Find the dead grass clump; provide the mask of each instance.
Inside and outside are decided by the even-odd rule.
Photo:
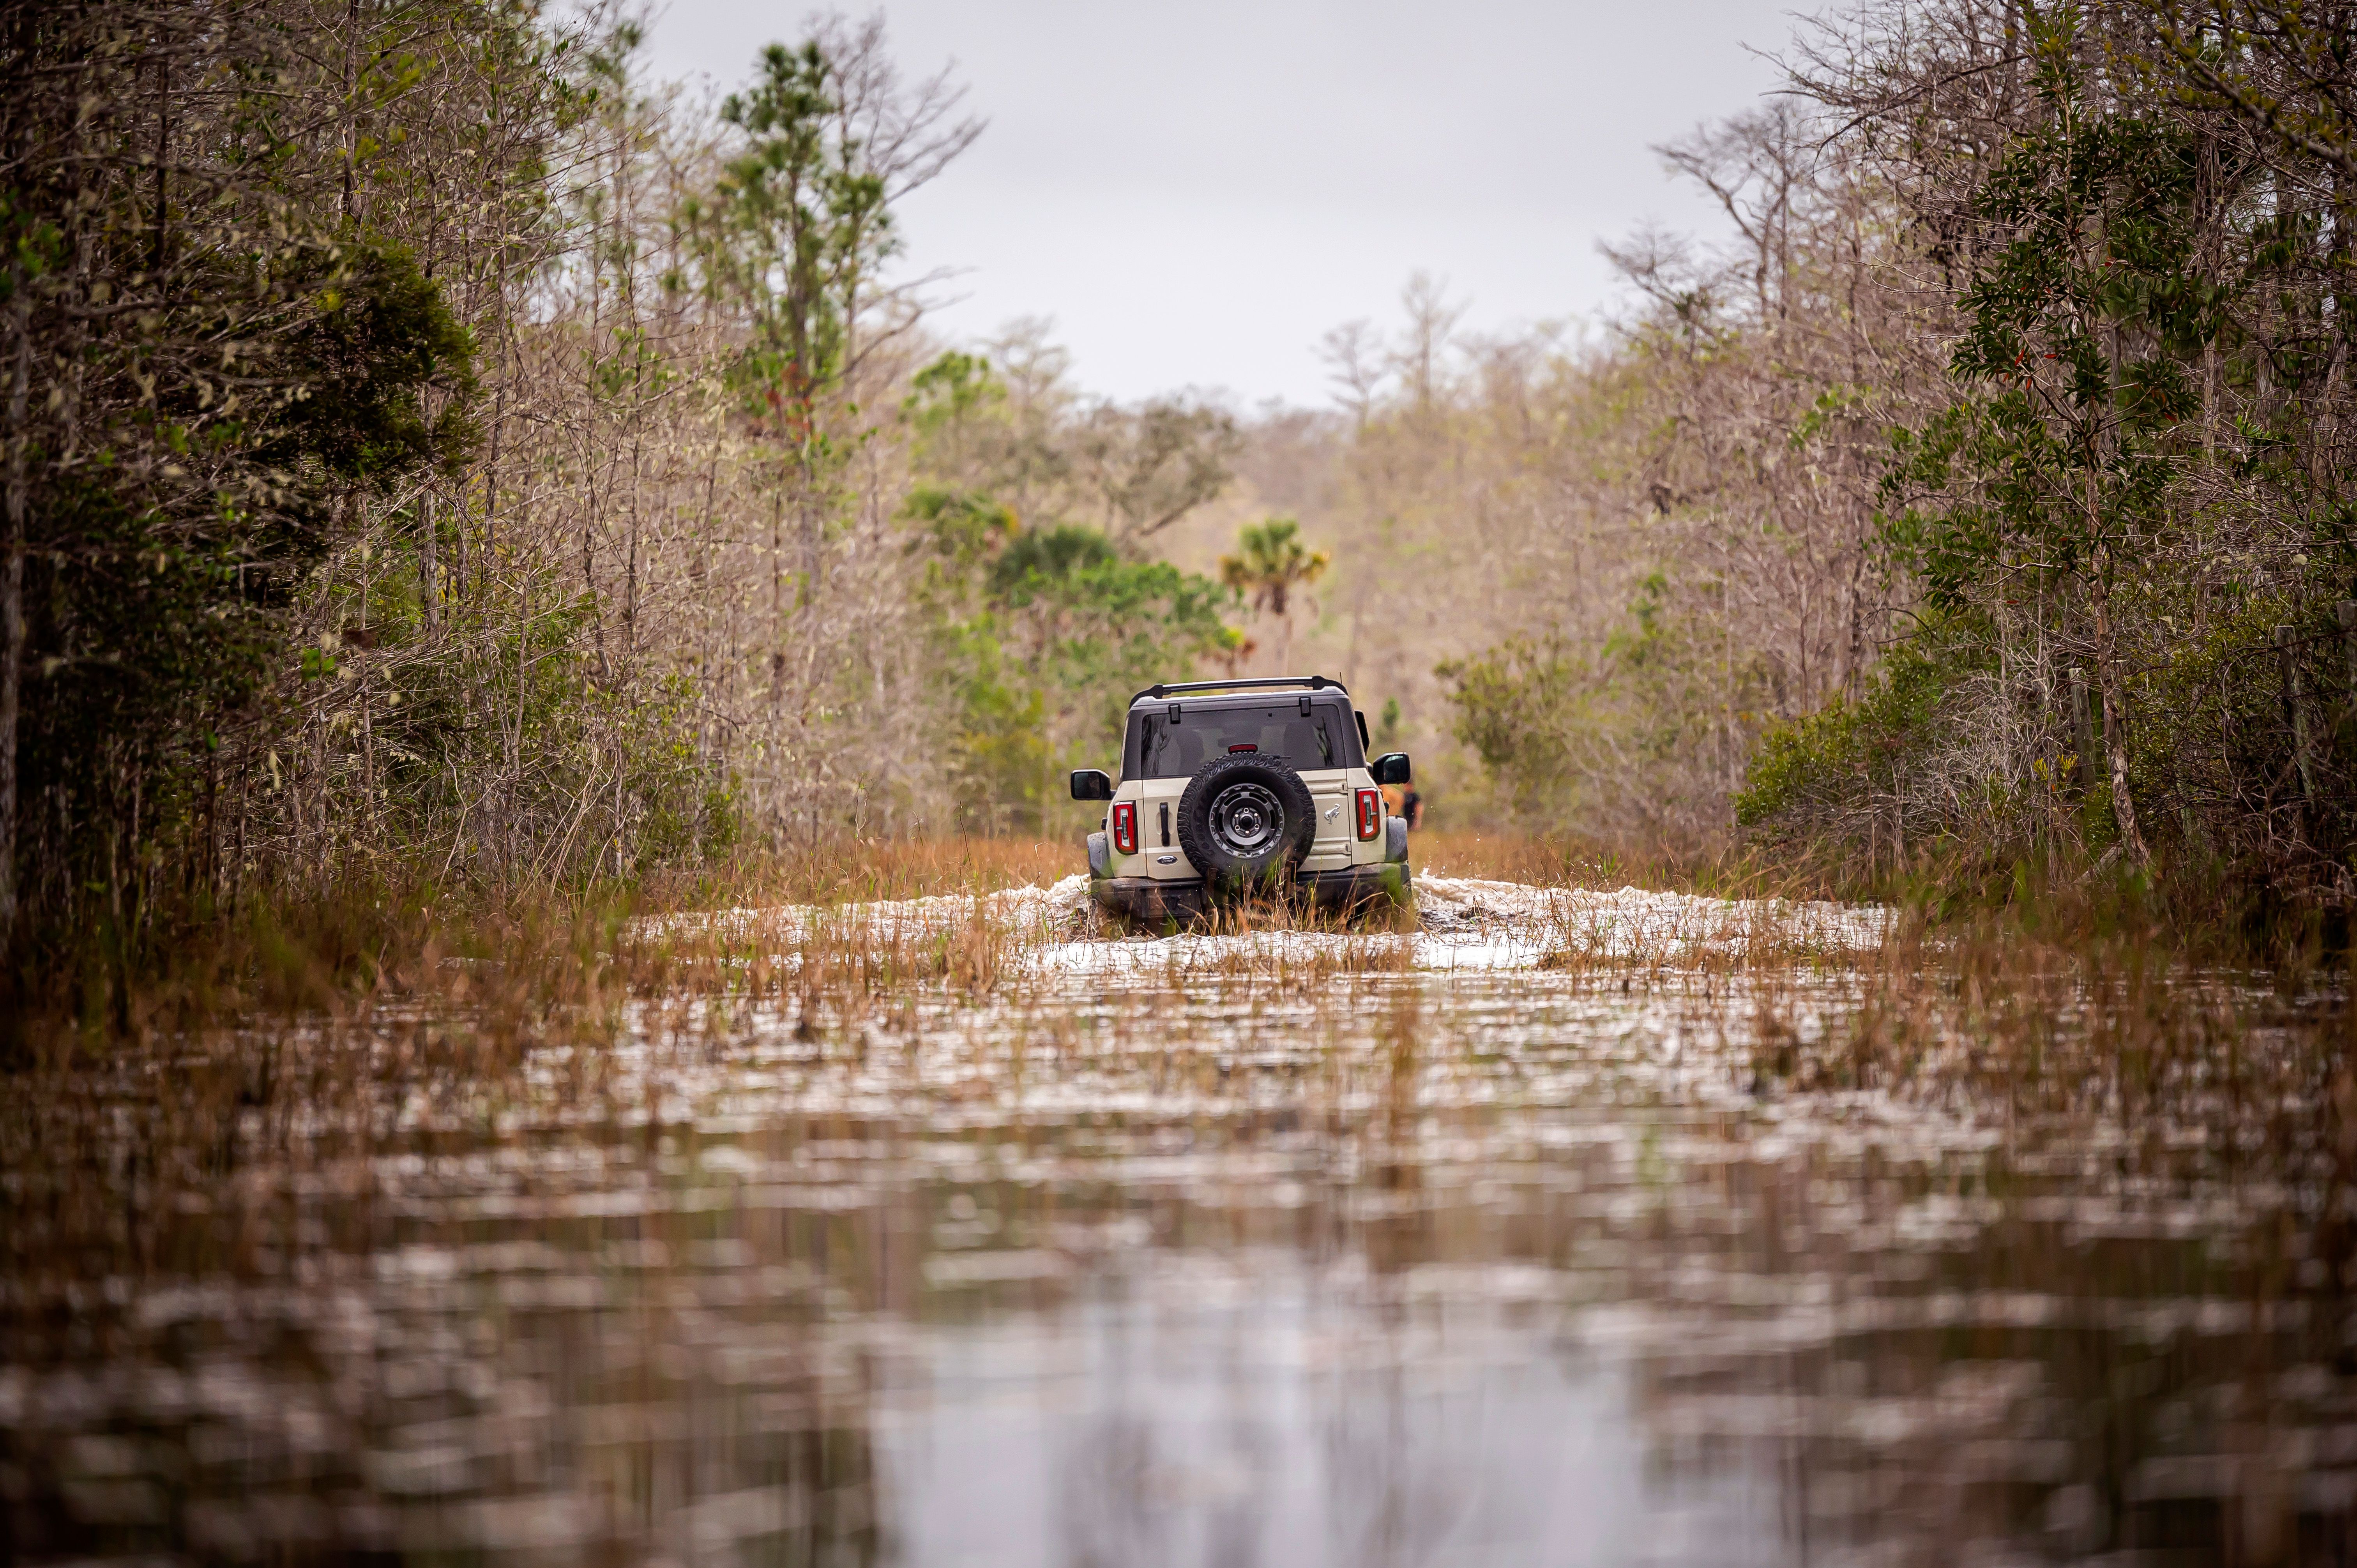
[[[510,1043],[533,1035],[558,1014],[576,1036],[610,1019],[630,993],[611,954],[628,908],[615,895],[546,895],[504,899],[374,884],[338,894],[251,899],[165,945],[137,970],[65,955],[54,972],[24,977],[0,1004],[0,1068],[35,1069],[110,1051],[120,1045],[199,1038],[224,1030],[304,1020],[323,1028],[364,1027],[430,1003],[439,1016],[463,1020],[471,1035]]]
[[[1417,875],[1515,882],[1531,886],[1615,889],[1628,886],[1732,898],[1816,899],[1835,897],[1834,886],[1819,868],[1764,858],[1757,850],[1744,846],[1682,847],[1670,844],[1611,844],[1570,835],[1507,832],[1429,831],[1411,836],[1411,858]]]
[[[981,897],[964,900],[957,912],[932,918],[913,911],[857,906],[834,909],[795,907],[737,913],[724,919],[637,924],[610,954],[613,968],[635,994],[652,1000],[687,995],[793,1004],[797,1032],[809,1038],[825,1022],[847,1026],[917,990],[940,989],[975,997],[1000,990],[1015,972],[1021,947],[1033,934],[993,915]]]
[[[1027,886],[1044,886],[1085,868],[1084,854],[1077,843],[974,837],[897,839],[851,838],[791,851],[748,850],[720,865],[651,876],[638,886],[635,903],[649,913],[755,905],[872,903],[957,893],[986,893]]]
[[[2343,1076],[2353,1026],[2343,987],[2308,973],[2212,963],[2163,944],[2040,926],[1989,909],[1943,924],[1911,918],[1878,950],[1854,958],[1854,1003],[1841,1008],[1821,1038],[1805,1041],[1772,1027],[1760,1029],[1762,1079],[1801,1090],[1873,1089],[1967,1096],[2011,1113],[2094,1115],[2139,1131],[2188,1122],[2268,1140],[2313,1137],[2319,1117],[2330,1117],[2335,1085]]]
[[[1189,935],[1223,937],[1284,932],[1352,935],[1373,931],[1411,932],[1418,929],[1414,908],[1384,898],[1369,898],[1351,908],[1316,904],[1281,897],[1257,896],[1211,905],[1196,921],[1181,929]]]
[[[554,1009],[589,1015],[674,983],[718,984],[700,972],[728,968],[726,984],[772,992],[781,948],[748,930],[738,947],[705,940],[641,940],[630,934],[638,917],[752,903],[834,905],[1044,885],[1078,868],[1076,846],[1017,840],[953,838],[918,840],[846,840],[793,853],[748,854],[723,865],[654,875],[633,885],[484,886],[445,884],[428,875],[354,881],[332,890],[249,888],[238,903],[143,918],[135,936],[94,929],[75,950],[48,953],[36,970],[0,977],[0,1068],[264,1017],[361,1018],[391,1000],[426,998],[483,1020],[486,1029],[510,1035]],[[986,989],[1005,969],[1004,941],[974,929],[894,945],[881,961],[898,971]]]
[[[1849,970],[1863,954],[1878,950],[1910,918],[1901,911],[1771,898],[1738,900],[1681,894],[1647,894],[1619,897],[1559,888],[1543,895],[1544,914],[1537,928],[1549,941],[1537,967],[1558,973],[1607,975],[1620,981],[1642,974],[1650,983],[1785,971]]]
[[[1173,979],[1182,983],[1202,980],[1264,983],[1285,994],[1313,994],[1335,980],[1407,972],[1414,965],[1413,943],[1394,937],[1347,935],[1330,940],[1256,942],[1228,944],[1176,957],[1168,967]]]
[[[911,986],[942,986],[971,995],[993,992],[1010,972],[1019,937],[1006,923],[993,918],[979,897],[970,900],[963,917],[937,923],[870,909],[814,915],[792,952],[797,961],[798,985],[807,992],[835,979],[839,986],[872,997]]]

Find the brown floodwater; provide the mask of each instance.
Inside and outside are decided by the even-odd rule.
[[[0,1080],[0,1562],[925,1564],[2341,1563],[2357,1541],[2357,1320],[2344,1287],[2347,1153],[2288,1075],[2235,1066],[2314,1047],[2321,1011],[2253,993],[2251,1025],[2212,1067],[2018,1094],[1985,1072],[1856,1089],[1793,1065],[1861,1025],[1868,988],[1836,965],[1761,973],[1426,965],[1430,951],[1378,940],[1308,980],[1249,964],[1027,970],[977,996],[920,982],[859,1002],[663,996],[592,1019],[550,1018],[516,1048],[477,1048],[463,1010],[230,1035]],[[2056,1014],[2053,1040],[2084,1039],[2103,1019]]]

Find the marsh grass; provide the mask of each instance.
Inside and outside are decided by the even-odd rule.
[[[1552,934],[1538,967],[1576,987],[1624,995],[1698,993],[1739,1015],[1758,1095],[1841,1095],[1863,1090],[1975,1109],[1986,1115],[2075,1118],[2154,1156],[2169,1148],[2246,1148],[2254,1161],[2276,1157],[2331,1191],[2357,1190],[2357,1016],[2350,1008],[2345,930],[2333,913],[2193,906],[2176,889],[2114,865],[2023,866],[1998,873],[1927,854],[1860,887],[1827,869],[1658,862],[1644,867],[1553,841],[1434,834],[1419,872],[1516,880],[1559,890],[1546,901]],[[1836,890],[1880,895],[1886,913],[1878,941],[1834,940],[1803,904]],[[1757,902],[1691,903],[1634,927],[1619,908],[1578,892],[1627,881]],[[2348,1221],[2328,1217],[2315,1243],[2333,1282],[2357,1250]]]
[[[1084,853],[1078,843],[965,836],[920,839],[855,839],[831,842],[802,852],[748,851],[719,865],[651,875],[633,889],[645,910],[689,910],[746,906],[871,903],[957,893],[986,893],[1029,886],[1044,886],[1085,869]]]
[[[1730,999],[1748,1008],[1756,1093],[1827,1095],[1870,1091],[1968,1110],[2005,1126],[2025,1118],[2079,1125],[2100,1144],[2138,1152],[2138,1163],[2164,1169],[2172,1152],[2269,1164],[2339,1192],[2357,1182],[2356,1034],[2341,975],[2330,970],[2218,961],[2117,929],[2106,935],[2058,921],[2028,923],[2007,910],[1986,910],[1942,923],[1910,914],[1879,949],[1750,971]],[[2326,1224],[2335,1281],[2351,1251],[2338,1220]]]
[[[810,1408],[788,1341],[800,1315],[880,1310],[899,1343],[933,1320],[1058,1301],[1107,1249],[1200,1261],[1287,1244],[1362,1249],[1373,1277],[1420,1291],[1469,1262],[1614,1268],[1663,1282],[1675,1384],[1716,1410],[1738,1375],[1782,1410],[1825,1392],[1770,1305],[1827,1279],[1899,1318],[2032,1296],[2074,1325],[2113,1314],[2300,1308],[2352,1283],[2352,1041],[2335,972],[2179,945],[2132,907],[1895,908],[1875,945],[1832,941],[1791,903],[1603,897],[1573,881],[1516,890],[1516,943],[1541,969],[1458,976],[1416,968],[1419,937],[1278,907],[1243,906],[1178,940],[1124,939],[1087,908],[991,890],[1008,861],[938,855],[966,885],[905,883],[914,854],[891,873],[824,884],[926,897],[749,905],[734,887],[664,905],[650,896],[398,904],[280,917],[239,991],[142,1005],[139,1038],[79,1034],[32,1069],[0,1078],[0,1310],[19,1346],[61,1346],[95,1321],[127,1366],[145,1349],[107,1311],[103,1291],[198,1279],[233,1312],[299,1294],[312,1277],[386,1303],[386,1319],[478,1324],[494,1300],[504,1321],[558,1324],[548,1362],[583,1369],[563,1396],[597,1409],[646,1375],[646,1346],[722,1344],[738,1310],[747,1350],[706,1387],[785,1391],[764,1410]],[[1973,1326],[1941,1323],[1917,1339],[1847,1333],[1841,1349],[1940,1390]],[[606,1219],[487,1219],[510,1180],[542,1197],[619,1196]],[[1899,1219],[1949,1204],[1986,1210],[1978,1252],[1904,1234]],[[2101,1240],[2103,1223],[2163,1229],[2199,1220],[2201,1275],[2162,1244]],[[2050,1354],[2098,1402],[2118,1399],[2108,1341]],[[361,1357],[362,1389],[386,1357],[458,1366],[462,1341],[417,1337]],[[2267,1358],[2277,1343],[2212,1337],[2156,1342],[2154,1355]],[[686,1382],[643,1396],[648,1422],[716,1419]],[[488,1408],[477,1436],[529,1450],[535,1420]],[[1924,1130],[1960,1126],[2007,1147],[1951,1162]],[[1058,966],[1057,946],[1079,936],[1118,963],[1103,975]],[[1701,1333],[1717,1257],[1735,1310]],[[437,1436],[460,1417],[421,1404],[392,1416]],[[419,1240],[449,1274],[402,1273]],[[560,1284],[595,1306],[552,1317]],[[1788,1173],[1747,1208],[1760,1168]],[[1978,1338],[1979,1357],[2044,1355]],[[298,1352],[246,1344],[257,1367]],[[639,1200],[691,1186],[673,1211]],[[2068,1222],[2023,1218],[2053,1198]]]
[[[1538,968],[1572,976],[1591,973],[1658,982],[1674,978],[1792,969],[1848,969],[1859,950],[1879,944],[1906,923],[1903,913],[1889,910],[1847,911],[1819,902],[1802,904],[1767,899],[1735,902],[1689,897],[1671,905],[1631,908],[1557,894],[1547,900],[1548,945],[1538,960]]]
[[[95,927],[69,947],[38,955],[29,967],[0,978],[0,1068],[262,1017],[362,1018],[402,999],[432,997],[511,1034],[550,1008],[595,1012],[671,972],[672,957],[628,933],[642,918],[748,905],[842,905],[1046,884],[1074,870],[1077,854],[1070,844],[968,839],[842,842],[801,854],[746,854],[722,865],[654,875],[637,882],[489,886],[447,883],[424,875],[350,880],[333,892],[251,887],[232,905],[200,900]],[[883,966],[985,979],[996,972],[988,943],[971,932],[963,941],[896,944]],[[703,961],[739,956],[760,969],[760,955],[718,953],[706,950],[675,956],[683,977]]]
[[[350,884],[338,894],[255,894],[232,908],[156,912],[135,943],[100,930],[81,948],[14,977],[0,1030],[0,1059],[171,1033],[252,1016],[356,1015],[399,998],[439,997],[511,1032],[536,1009],[609,1007],[615,992],[641,994],[671,984],[772,989],[786,954],[808,949],[814,973],[862,992],[927,980],[986,991],[1004,978],[1009,952],[1034,936],[975,916],[962,928],[783,930],[766,912],[790,908],[837,908],[1048,885],[1079,868],[1071,843],[970,838],[840,843],[797,854],[745,854],[724,865],[653,876],[635,884],[485,888],[394,879]],[[2201,962],[2254,957],[2296,972],[2338,965],[2338,928],[2320,918],[2271,924],[2255,945],[2244,931],[2202,926],[2124,878],[2020,876],[2003,886],[1928,860],[1879,888],[1908,921],[1945,929],[1989,922],[2043,948],[2076,949],[2097,963],[2113,949],[2143,946]],[[1621,852],[1568,838],[1428,832],[1412,843],[1418,876],[1477,877],[1566,891],[1643,886],[1731,899],[1807,901],[1836,890],[1832,876],[1807,865]],[[1815,961],[1809,939],[1765,921],[1741,931],[1727,913],[1697,912],[1684,930],[1652,929],[1640,940],[1567,897],[1557,917],[1564,939],[1547,961],[1561,972],[1665,970],[1691,958],[1719,966]],[[1260,900],[1221,910],[1197,929],[1211,934],[1412,932],[1412,910],[1309,911]],[[728,908],[729,919],[693,920]]]
[[[145,1003],[138,1041],[72,1032],[0,1087],[0,1168],[43,1172],[44,1210],[0,1246],[12,1275],[66,1291],[97,1256],[139,1269],[169,1266],[172,1229],[123,1209],[173,1191],[216,1191],[238,1174],[345,1170],[402,1121],[495,1134],[510,1110],[583,1126],[661,1125],[669,1085],[715,1081],[744,1053],[805,1076],[814,1104],[888,1090],[888,1103],[990,1117],[1044,1091],[1071,1105],[1149,1090],[1216,1113],[1366,1122],[1366,1159],[1407,1159],[1430,1084],[1481,1071],[1498,1047],[1469,1026],[1451,978],[1416,968],[1413,936],[1251,908],[1188,940],[1104,943],[1143,961],[1105,984],[1034,961],[1051,943],[1102,931],[1091,917],[968,893],[909,905],[845,903],[651,916],[629,902],[529,905],[456,918],[424,903],[278,940],[264,1006],[172,1028],[168,1005]],[[1749,911],[1696,902],[1635,940],[1609,925],[1612,912],[1566,886],[1543,898],[1556,931],[1537,972],[1476,982],[1544,1007],[1586,995],[1593,1019],[1635,1018],[1657,1004],[1719,1033],[1712,1051],[1763,1106],[1801,1098],[1835,1117],[1859,1096],[1965,1116],[1988,1126],[2065,1125],[2142,1171],[2195,1158],[2241,1160],[2287,1192],[2357,1191],[2357,1042],[2334,974],[2194,960],[2136,926],[2030,922],[1999,909],[1940,919],[1921,907],[1897,911],[1879,946],[1846,948]],[[2342,1288],[2357,1245],[2346,1215],[2285,1197],[2289,1262],[2307,1289]]]
[[[70,1074],[133,1045],[184,1063],[157,1105],[278,1106],[372,1082],[407,1081],[448,1097],[500,1081],[534,1047],[562,1042],[562,1071],[593,1082],[598,1053],[639,1008],[661,1027],[724,1040],[741,1019],[767,1010],[813,1043],[910,1026],[923,1008],[1045,1005],[1056,983],[1031,959],[1051,942],[1125,934],[1098,914],[988,897],[1071,874],[1069,846],[973,840],[859,846],[751,866],[747,879],[507,895],[373,886],[340,898],[251,904],[120,985],[83,967],[12,1016],[11,1063]],[[2022,881],[2007,902],[1961,902],[1932,879],[1901,887],[1875,943],[1831,940],[1801,899],[1821,887],[1760,870],[1684,875],[1749,901],[1663,900],[1643,919],[1590,890],[1680,879],[1552,840],[1432,833],[1416,839],[1419,876],[1480,876],[1534,887],[1544,930],[1536,961],[1550,985],[1626,996],[1694,994],[1740,1011],[1760,1092],[1967,1093],[2000,1104],[2133,1116],[2195,1101],[2239,1118],[2273,1103],[2282,1131],[2338,1140],[2357,1091],[2345,1067],[2353,1037],[2338,956],[2318,923],[2258,950],[2181,920],[2169,905],[2117,880]],[[1247,1006],[1310,1004],[1351,1014],[1372,984],[1388,1008],[1418,989],[1412,912],[1343,913],[1249,901],[1218,913],[1178,943],[1145,945],[1173,1003],[1209,989]],[[1056,1060],[1078,1047],[1049,1021]]]
[[[1417,875],[1505,881],[1537,886],[1612,889],[1633,886],[1727,898],[1782,898],[1797,900],[1875,897],[1873,886],[1840,883],[1825,867],[1792,857],[1772,857],[1747,846],[1677,846],[1667,843],[1607,843],[1577,836],[1506,832],[1427,831],[1411,836],[1411,859]]]
[[[1165,969],[1173,984],[1210,982],[1262,985],[1278,994],[1313,997],[1324,994],[1332,983],[1373,974],[1398,974],[1411,970],[1414,959],[1413,944],[1400,938],[1361,933],[1329,933],[1335,940],[1303,942],[1249,942],[1201,947],[1173,957]]]

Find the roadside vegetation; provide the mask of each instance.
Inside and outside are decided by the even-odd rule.
[[[979,131],[947,79],[904,76],[878,23],[821,17],[791,43],[748,53],[748,80],[717,105],[694,105],[638,70],[636,16],[476,0],[400,7],[192,2],[6,6],[0,171],[5,191],[5,567],[0,587],[0,944],[12,998],[122,1019],[132,984],[242,932],[364,927],[389,908],[560,907],[790,863],[839,867],[844,849],[933,833],[1039,832],[1059,766],[1113,721],[1123,693],[1222,645],[1229,590],[1152,558],[1145,542],[1222,484],[1234,421],[1183,400],[1125,409],[1074,393],[1045,343],[996,367],[924,335],[922,282],[902,264],[895,205],[948,167]]]
[[[1349,403],[1325,509],[1297,508],[1337,555],[1320,645],[1404,682],[1408,737],[1433,758],[1438,819],[1520,822],[1709,859],[1758,850],[1864,889],[1954,877],[1997,899],[2098,866],[2153,888],[2181,926],[2340,908],[2351,892],[2353,632],[2350,320],[2352,146],[2346,13],[2273,5],[1942,4],[1832,8],[1789,46],[1787,93],[1660,150],[1669,166],[1723,201],[1736,238],[1717,250],[1652,233],[1610,247],[1641,303],[1604,330],[1475,337],[1436,285],[1411,288],[1404,329],[1346,328],[1331,343]],[[1437,602],[1484,606],[1436,633],[1424,609]]]

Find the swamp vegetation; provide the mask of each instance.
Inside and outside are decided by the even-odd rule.
[[[983,133],[952,79],[906,73],[880,21],[814,18],[710,103],[645,77],[637,13],[500,0],[0,0],[0,1561],[94,1563],[2346,1563],[2357,1547],[2357,1094],[2346,957],[2357,845],[2357,503],[2350,496],[2357,13],[2341,5],[1862,1],[1800,26],[1786,93],[1660,151],[1724,204],[1732,241],[1616,240],[1631,304],[1605,328],[1478,335],[1437,283],[1412,280],[1399,328],[1337,328],[1330,410],[1091,398],[1040,322],[945,342],[896,214]],[[1418,771],[1417,910],[1348,927],[1249,906],[1187,933],[1122,929],[1088,906],[1064,769],[1109,762],[1127,693],[1156,680],[1289,668],[1335,673]]]
[[[72,1011],[254,906],[406,893],[480,902],[703,876],[867,839],[1072,832],[1060,771],[1104,760],[1125,692],[1178,673],[1318,665],[1362,691],[1389,743],[1416,749],[1437,822],[1573,837],[1649,861],[1801,865],[1859,891],[1930,868],[1984,898],[2100,865],[2157,887],[2180,928],[2340,909],[2350,888],[2352,669],[2348,18],[2330,7],[1952,4],[1828,11],[1787,46],[1790,91],[1660,150],[1725,204],[1733,239],[1711,248],[1653,233],[1613,242],[1631,304],[1601,331],[1472,335],[1441,285],[1415,279],[1398,333],[1348,323],[1328,337],[1339,407],[1243,413],[1193,394],[1122,406],[1082,393],[1042,323],[950,345],[926,328],[931,258],[907,254],[895,212],[982,134],[952,79],[905,74],[880,23],[820,18],[715,104],[645,79],[635,15],[463,0],[397,6],[94,0],[6,11],[0,613],[0,937],[10,993]]]

